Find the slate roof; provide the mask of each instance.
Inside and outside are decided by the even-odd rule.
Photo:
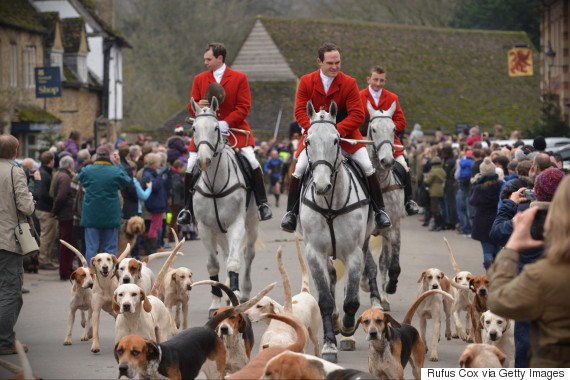
[[[0,25],[5,25],[14,28],[41,33],[47,33],[47,29],[43,26],[41,14],[26,0],[0,0]]]

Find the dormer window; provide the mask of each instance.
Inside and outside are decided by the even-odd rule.
[[[83,83],[87,83],[88,79],[88,70],[86,56],[82,55],[83,54],[78,54],[77,57],[77,73],[81,82]]]

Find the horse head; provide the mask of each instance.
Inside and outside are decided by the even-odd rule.
[[[369,101],[367,103],[367,109],[370,115],[370,119],[368,131],[368,139],[374,141],[373,152],[375,157],[379,162],[381,168],[386,170],[391,169],[394,163],[393,149],[394,147],[394,136],[395,126],[392,117],[396,108],[396,102],[393,102],[388,110],[375,110]]]
[[[200,107],[191,97],[191,105],[195,115],[193,126],[194,133],[193,136],[198,155],[198,159],[201,171],[206,171],[210,166],[213,157],[216,157],[223,148],[224,144],[222,137],[216,112],[219,106],[217,98],[213,96],[210,107]]]
[[[332,101],[328,112],[322,110],[316,112],[311,101],[307,102],[307,111],[310,121],[310,127],[305,138],[306,152],[309,159],[310,170],[313,172],[315,190],[318,195],[325,195],[332,189],[332,177],[337,171],[342,159],[340,148],[340,136],[336,128],[337,104]]]

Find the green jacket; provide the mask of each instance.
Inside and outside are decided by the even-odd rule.
[[[446,178],[446,174],[444,170],[440,164],[434,164],[429,172],[427,178],[424,183],[429,187],[429,193],[430,197],[443,197],[444,193],[444,185]]]
[[[122,214],[119,196],[119,190],[132,183],[132,179],[121,166],[115,166],[107,161],[96,161],[93,165],[86,166],[81,171],[78,177],[85,189],[85,192],[81,217],[81,227],[105,229],[110,228],[116,228],[120,226]]]

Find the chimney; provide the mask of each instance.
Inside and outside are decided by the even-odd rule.
[[[114,0],[94,0],[96,7],[96,13],[111,29],[115,29],[115,13]]]

